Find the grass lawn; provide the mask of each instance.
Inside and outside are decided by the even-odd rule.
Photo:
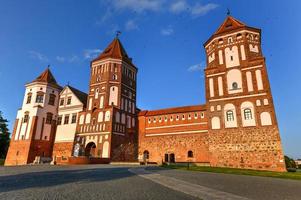
[[[5,159],[0,159],[0,166],[3,165],[4,165],[4,163]]]
[[[263,171],[253,170],[241,169],[227,168],[198,166],[190,166],[189,169],[185,166],[177,165],[163,165],[162,167],[173,169],[187,170],[204,172],[223,173],[229,174],[244,175],[258,176],[267,177],[281,178],[288,179],[301,180],[301,171],[293,172],[277,172]]]

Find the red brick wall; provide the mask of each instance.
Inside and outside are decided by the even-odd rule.
[[[53,149],[53,157],[68,157],[72,156],[73,146],[73,142],[58,142],[60,143],[55,143]]]

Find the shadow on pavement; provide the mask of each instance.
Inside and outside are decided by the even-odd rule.
[[[30,188],[38,188],[55,186],[63,184],[71,183],[92,182],[108,181],[112,180],[125,178],[127,177],[136,176],[128,171],[128,168],[99,168],[95,169],[85,169],[69,170],[51,171],[35,172],[31,172],[20,174],[14,175],[0,176],[0,192],[7,192],[16,190],[20,190]]]

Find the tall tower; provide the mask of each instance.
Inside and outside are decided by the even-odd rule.
[[[22,108],[18,110],[17,116],[14,127],[9,148],[5,162],[5,165],[22,165],[32,163],[36,156],[47,157],[51,158],[52,150],[55,134],[57,109],[59,94],[62,88],[57,83],[49,68],[47,68],[44,72],[33,81],[25,85],[26,88]]]
[[[77,134],[75,138],[74,156],[84,155],[101,158],[107,158],[113,161],[119,161],[130,160],[136,158],[137,133],[136,124],[137,124],[136,105],[136,81],[137,69],[123,47],[117,36],[102,53],[95,59],[91,62],[90,85],[88,95],[86,111],[80,113],[77,129]]]
[[[211,165],[216,166],[246,168],[279,171],[284,171],[285,167],[279,132],[274,107],[265,61],[261,48],[261,30],[256,28],[250,27],[239,21],[231,16],[228,16],[219,28],[209,39],[204,45],[207,58],[207,66],[205,70],[206,100],[208,113],[209,129],[209,150],[211,154]]]

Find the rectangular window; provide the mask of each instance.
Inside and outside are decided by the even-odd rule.
[[[57,97],[53,94],[50,94],[49,96],[49,100],[48,104],[50,105],[54,105],[55,103],[55,97]]]
[[[69,115],[65,115],[64,122],[64,124],[68,124],[69,122]]]
[[[36,103],[43,103],[43,100],[44,94],[37,94],[36,101]]]
[[[64,99],[62,99],[64,98],[60,99],[60,106],[63,106],[64,104]]]
[[[25,103],[30,104],[31,103],[32,95],[33,94],[28,94],[27,98],[27,102]]]
[[[61,125],[62,121],[62,116],[60,116],[62,115],[58,116],[57,121],[57,125]]]
[[[67,101],[67,105],[70,105],[71,103],[71,97],[68,97]]]
[[[24,115],[23,123],[27,123],[29,119],[29,115],[27,114]]]
[[[53,114],[51,113],[47,113],[46,116],[46,124],[51,124],[52,122]]]
[[[72,114],[72,118],[71,123],[76,123],[77,114]]]

